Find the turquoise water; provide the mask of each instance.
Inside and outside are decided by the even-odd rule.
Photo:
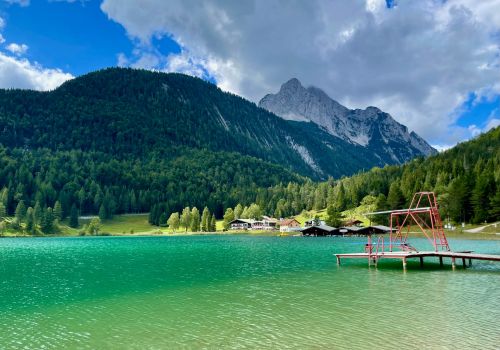
[[[452,271],[448,261],[444,269],[430,262],[421,270],[417,261],[410,262],[408,271],[403,272],[400,261],[381,261],[378,269],[368,268],[365,260],[345,260],[339,268],[332,253],[337,252],[361,251],[364,239],[348,238],[256,237],[252,236],[193,236],[189,237],[129,237],[35,238],[0,239],[0,349],[35,348],[99,348],[162,349],[185,348],[331,349],[428,348],[452,349],[461,348],[499,349],[500,343],[500,263],[475,262],[471,269]],[[500,241],[470,240],[451,240],[450,245],[455,250],[469,249],[479,252],[500,254]],[[416,245],[424,246],[425,241],[416,239]]]

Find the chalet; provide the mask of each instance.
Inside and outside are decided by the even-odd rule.
[[[235,219],[229,223],[229,226],[230,230],[247,230],[251,228],[255,220],[251,219]]]
[[[276,229],[277,224],[278,220],[276,219],[265,216],[261,220],[251,219],[236,219],[230,222],[229,225],[230,230],[272,230]]]
[[[276,229],[276,228],[278,221],[277,219],[266,216],[263,216],[261,220],[255,220],[253,223],[251,228],[254,230],[272,230]]]
[[[319,225],[315,226],[312,226],[306,227],[301,230],[303,236],[329,236],[338,235],[338,229],[336,228],[325,225]]]
[[[280,230],[280,232],[288,232],[297,231],[301,230],[300,224],[296,219],[292,218],[290,219],[284,219],[279,222]]]

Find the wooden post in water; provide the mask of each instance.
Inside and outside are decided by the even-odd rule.
[[[466,259],[464,258],[462,258],[463,267],[465,270],[466,266]]]
[[[455,266],[456,268],[455,263],[455,257],[452,257],[451,259],[452,265],[452,269],[455,270]]]
[[[441,256],[439,257],[440,267],[443,267],[443,257]]]
[[[336,257],[337,261],[337,265],[340,266],[340,259],[337,255]]]
[[[408,269],[407,268],[407,262],[405,256],[403,259],[402,257],[403,269],[404,270]]]
[[[422,268],[424,265],[424,261],[423,257],[418,258],[420,259],[420,267]]]
[[[472,265],[472,260],[473,259],[469,258],[469,267],[473,266]]]

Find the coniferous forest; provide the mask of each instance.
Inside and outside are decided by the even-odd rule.
[[[205,217],[200,213],[200,224],[212,229],[212,218],[222,219],[228,208],[258,208],[258,213],[281,217],[299,214],[302,210],[333,208],[338,211],[358,206],[362,202],[375,203],[378,209],[392,209],[404,207],[416,191],[436,191],[443,215],[455,222],[481,222],[498,220],[500,215],[500,127],[431,158],[417,158],[401,166],[387,166],[360,172],[349,177],[340,177],[338,160],[331,168],[331,176],[321,182],[297,156],[277,140],[275,144],[268,142],[274,138],[261,136],[289,128],[295,133],[293,126],[276,124],[279,119],[254,106],[260,115],[253,115],[248,102],[233,95],[219,103],[226,108],[224,115],[236,114],[246,122],[239,125],[240,134],[227,135],[224,124],[232,122],[223,118],[215,122],[206,102],[194,103],[197,95],[202,101],[208,91],[221,96],[217,88],[207,83],[175,74],[167,76],[178,84],[190,84],[181,92],[190,91],[194,95],[168,94],[175,84],[161,82],[161,92],[149,90],[151,75],[133,71],[135,85],[127,88],[130,70],[111,69],[106,72],[112,77],[95,73],[66,83],[49,95],[33,91],[7,90],[0,91],[0,218],[14,216],[35,233],[34,226],[47,233],[53,232],[58,220],[69,220],[70,225],[78,226],[78,215],[97,215],[105,220],[117,214],[150,212],[150,223],[165,225],[167,219],[178,220],[172,213],[180,213],[187,207],[206,208]],[[342,163],[346,174],[353,173],[357,166],[348,162]],[[334,162],[339,155],[331,151],[325,162]],[[183,108],[172,108],[168,98],[176,98],[175,105]],[[133,109],[143,103],[147,109]],[[169,119],[160,116],[169,111]]]

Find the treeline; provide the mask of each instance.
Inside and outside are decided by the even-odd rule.
[[[59,202],[61,209],[60,220],[67,220],[74,206],[79,215],[98,215],[103,221],[117,214],[149,212],[156,207],[167,213],[181,211],[186,205],[198,207],[207,206],[219,219],[223,216],[224,208],[239,202],[251,202],[259,188],[264,188],[289,180],[302,180],[302,178],[278,166],[254,158],[232,153],[189,150],[188,154],[168,161],[152,153],[146,160],[130,159],[116,160],[112,155],[98,152],[66,151],[55,152],[45,149],[30,150],[24,149],[8,149],[0,146],[0,186],[1,200],[7,216],[13,216],[18,205],[22,200],[26,207],[40,206],[45,212]]]
[[[199,211],[196,207],[191,208],[189,207],[184,208],[181,213],[177,212],[174,212],[167,216],[167,212],[159,206],[155,205],[150,212],[148,220],[150,224],[162,227],[169,227],[174,232],[178,231],[182,227],[186,233],[187,231],[192,232],[216,232],[216,219],[215,215],[211,213],[207,206],[205,207],[201,215]]]

